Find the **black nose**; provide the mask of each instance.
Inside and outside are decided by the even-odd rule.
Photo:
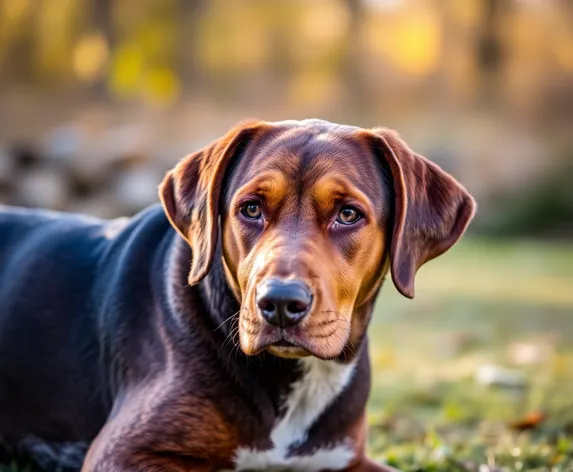
[[[285,281],[278,279],[271,279],[266,281],[257,288],[257,305],[264,319],[271,324],[276,326],[285,327],[291,326],[299,322],[308,312],[312,303],[312,295],[307,285],[299,281]]]

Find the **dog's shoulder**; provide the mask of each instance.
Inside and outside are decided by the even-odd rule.
[[[89,234],[94,234],[104,225],[103,221],[96,218],[44,210],[30,209],[15,207],[0,207],[0,258],[3,262],[0,272],[0,277],[6,277],[10,279],[23,275],[28,272],[40,273],[44,267],[47,274],[54,275],[52,267],[63,268],[81,260],[85,263],[89,258],[92,244],[89,243]]]
[[[19,246],[27,242],[27,238],[41,239],[44,235],[48,237],[57,234],[61,236],[76,234],[81,231],[101,227],[105,224],[105,221],[91,216],[67,213],[41,209],[34,209],[0,205],[0,246],[5,247],[11,244]]]
[[[143,210],[133,217],[121,217],[113,219],[101,219],[97,217],[83,214],[62,212],[49,210],[0,205],[0,250],[8,245],[21,246],[27,243],[29,238],[37,242],[53,243],[57,246],[69,241],[81,245],[82,240],[87,244],[95,244],[107,241],[111,242],[128,239],[133,233],[141,230],[154,232],[152,228],[159,228],[163,233],[168,226],[168,222],[159,205],[153,205]]]
[[[101,272],[105,265],[116,265],[115,260],[120,259],[123,253],[128,252],[144,254],[146,250],[150,250],[169,229],[168,223],[159,206],[149,207],[133,217],[105,220],[85,215],[4,206],[0,208],[0,258],[3,262],[0,272],[0,285],[6,287],[10,281],[26,284],[30,281],[37,281],[40,286],[48,287],[56,274],[57,280],[84,281],[86,285]]]

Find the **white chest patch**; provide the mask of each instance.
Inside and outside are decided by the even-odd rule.
[[[308,430],[325,410],[345,388],[351,379],[354,371],[354,363],[344,365],[330,361],[324,361],[314,358],[300,360],[303,371],[301,378],[294,383],[283,405],[285,411],[284,415],[275,425],[269,437],[274,447],[264,452],[247,448],[239,448],[235,455],[236,470],[294,470],[314,472],[326,469],[337,470],[345,468],[353,458],[354,454],[351,442],[347,440],[337,444],[331,444],[303,456],[289,455],[289,448],[303,443],[307,438]]]

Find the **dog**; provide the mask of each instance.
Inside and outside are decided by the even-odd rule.
[[[0,214],[0,436],[6,454],[27,452],[46,470],[81,470],[85,472],[259,470],[341,471],[389,471],[394,469],[367,458],[365,405],[371,388],[367,330],[375,300],[388,272],[400,294],[414,298],[414,277],[421,265],[447,251],[462,236],[475,212],[475,200],[455,179],[409,148],[393,130],[365,129],[315,120],[274,122],[250,121],[237,125],[220,139],[183,159],[168,173],[159,188],[159,203],[131,218],[107,221],[71,214],[3,207]]]

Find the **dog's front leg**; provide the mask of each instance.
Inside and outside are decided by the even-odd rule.
[[[128,432],[120,428],[116,429],[117,424],[108,423],[100,432],[88,451],[81,472],[215,472],[217,468],[212,463],[201,458],[195,458],[165,449],[155,450],[152,443],[161,444],[161,435],[160,431],[154,431],[153,435],[149,435],[150,431],[142,431],[138,434],[137,430]]]
[[[166,455],[166,456],[150,453],[133,453],[129,455],[122,454],[114,455],[112,454],[105,457],[89,458],[85,462],[81,472],[215,472],[217,469],[211,464],[205,461]]]
[[[190,396],[186,391],[164,389],[161,396],[154,390],[141,389],[128,392],[120,396],[123,400],[117,402],[110,417],[91,445],[85,459],[82,472],[211,472],[228,465],[233,452],[236,448],[236,440],[227,424],[223,422],[215,407],[207,400]],[[160,381],[164,385],[169,385],[170,381]]]

